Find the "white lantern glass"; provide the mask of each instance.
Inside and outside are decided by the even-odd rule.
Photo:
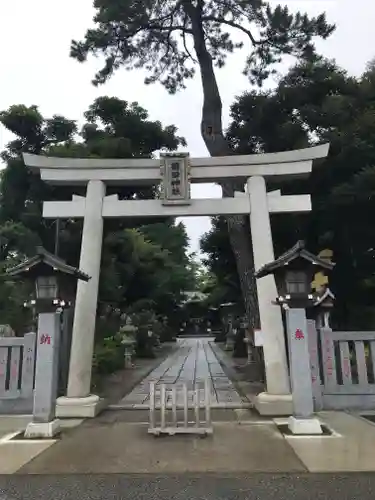
[[[38,299],[55,299],[58,294],[58,282],[56,276],[41,276],[36,279],[36,295]]]

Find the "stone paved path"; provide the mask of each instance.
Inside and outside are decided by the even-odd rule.
[[[189,406],[193,406],[193,390],[195,383],[203,387],[205,378],[210,381],[211,391],[211,404],[213,408],[240,408],[249,402],[240,396],[232,383],[226,375],[210,346],[208,338],[190,339],[179,339],[179,349],[154,370],[126,396],[119,402],[118,406],[126,408],[147,408],[149,404],[149,392],[150,382],[155,381],[159,387],[162,383],[168,386],[186,383],[188,387],[189,401]],[[203,402],[203,390],[201,396]]]

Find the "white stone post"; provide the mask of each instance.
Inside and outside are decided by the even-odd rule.
[[[97,414],[100,400],[98,396],[90,394],[92,364],[98,293],[102,247],[103,229],[102,207],[105,194],[105,184],[99,180],[89,180],[87,187],[82,237],[80,263],[80,270],[92,277],[88,282],[78,280],[73,326],[69,373],[68,380],[67,397],[59,398],[57,402],[57,415],[61,417],[92,417]]]
[[[257,287],[262,335],[264,340],[263,346],[267,388],[267,393],[262,393],[257,397],[256,407],[261,414],[269,414],[280,415],[292,413],[292,398],[290,392],[290,386],[286,353],[284,332],[280,307],[272,304],[278,295],[274,277],[272,275],[257,280]],[[266,187],[265,179],[260,176],[252,176],[247,180],[248,193],[250,201],[250,219],[255,271],[259,270],[262,266],[275,260],[274,253]]]
[[[314,405],[312,375],[309,346],[309,335],[305,309],[297,308],[286,310],[286,318],[288,338],[290,347],[290,369],[294,408],[294,415],[289,418],[288,425],[290,431],[294,434],[322,434],[322,430],[320,422],[314,415]]]
[[[59,353],[61,329],[61,319],[59,313],[51,312],[46,312],[38,314],[37,353],[35,376],[35,384],[33,406],[33,420],[28,425],[25,431],[25,438],[52,438],[60,431],[60,422],[55,417],[56,400],[58,387],[59,361]]]

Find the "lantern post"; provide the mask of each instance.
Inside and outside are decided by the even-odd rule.
[[[78,279],[88,281],[90,277],[73,267],[66,264],[63,260],[48,252],[43,247],[38,247],[36,255],[17,266],[7,270],[7,276],[35,282],[35,298],[24,305],[33,307],[38,315],[37,340],[37,352],[34,389],[33,418],[26,428],[25,438],[52,438],[60,431],[60,423],[55,414],[58,386],[60,337],[61,329],[61,312],[71,305],[67,298],[71,296],[71,291],[75,286]]]
[[[288,426],[290,431],[294,434],[322,434],[322,429],[318,418],[314,417],[314,405],[307,326],[306,309],[314,307],[317,297],[312,293],[311,284],[313,277],[317,271],[324,271],[331,270],[334,264],[313,254],[306,249],[303,241],[299,241],[296,245],[274,261],[262,267],[256,274],[257,280],[273,273],[276,282],[278,294],[274,303],[282,308],[285,314],[289,356],[290,375],[293,399],[293,416],[289,417]],[[268,332],[263,332],[265,336]]]

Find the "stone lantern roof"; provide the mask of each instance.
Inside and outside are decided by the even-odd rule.
[[[273,273],[277,270],[286,266],[297,259],[305,260],[324,269],[332,270],[335,264],[332,262],[322,258],[308,251],[305,247],[305,241],[300,240],[291,248],[284,253],[278,258],[274,261],[265,265],[258,270],[255,274],[256,278],[261,278]]]
[[[48,272],[52,274],[61,274],[70,275],[76,279],[80,279],[86,282],[90,280],[90,276],[76,268],[67,264],[65,261],[50,253],[42,247],[40,245],[36,250],[36,254],[22,263],[6,270],[6,276],[13,277],[29,276],[33,275],[44,274]]]

